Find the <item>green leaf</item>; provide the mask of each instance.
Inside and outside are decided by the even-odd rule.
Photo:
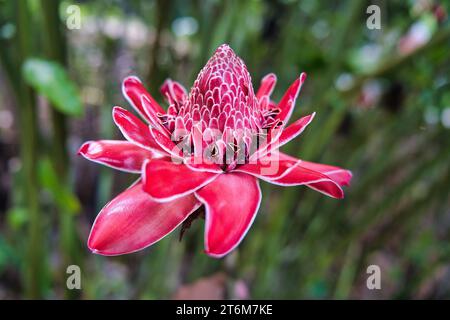
[[[40,94],[46,97],[57,110],[65,114],[72,116],[78,116],[82,114],[83,110],[82,105],[78,91],[73,81],[71,81],[65,69],[59,64],[55,62],[36,58],[31,58],[26,60],[22,67],[22,73],[26,83],[32,87]]]
[[[28,221],[28,213],[26,209],[27,208],[19,207],[13,207],[7,211],[7,216],[6,214],[8,225],[12,230],[17,231],[21,229]]]
[[[52,165],[51,161],[47,158],[44,158],[39,161],[38,166],[38,174],[40,182],[44,188],[50,193],[53,199],[59,210],[73,215],[78,213],[81,208],[81,204],[76,196],[67,185],[61,182],[59,178]]]

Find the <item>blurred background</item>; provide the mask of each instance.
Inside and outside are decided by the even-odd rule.
[[[450,298],[450,75],[450,29],[448,1],[418,0],[398,1],[256,1],[106,0],[100,1],[0,0],[0,298],[92,299],[229,298],[397,299]],[[228,43],[247,64],[256,88],[264,75],[273,71],[279,78],[273,97],[277,101],[302,70],[308,73],[293,118],[317,111],[315,120],[302,135],[284,150],[303,159],[351,168],[355,176],[344,200],[331,199],[304,187],[282,188],[263,183],[263,204],[255,223],[237,251],[220,261],[203,254],[203,219],[196,220],[179,243],[177,232],[144,251],[120,257],[104,257],[91,254],[85,245],[92,222],[102,206],[130,184],[136,177],[88,162],[75,154],[84,140],[122,139],[110,116],[114,104],[130,108],[121,94],[121,80],[128,75],[138,75],[156,99],[164,103],[158,89],[168,76],[190,88],[198,72],[220,43]],[[81,290],[66,290],[68,265],[81,267]],[[369,290],[366,285],[368,265],[381,267],[381,290]]]

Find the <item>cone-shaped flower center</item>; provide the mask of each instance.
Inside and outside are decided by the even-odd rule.
[[[205,121],[208,127],[213,128],[217,128],[223,132],[228,128],[233,130],[246,128],[253,132],[257,132],[261,127],[262,118],[254,92],[250,76],[244,63],[233,51],[228,45],[222,45],[216,51],[206,65],[200,72],[191,90],[189,97],[189,109],[195,120],[198,113],[199,119]]]
[[[196,155],[203,159],[207,159],[219,164],[223,164],[225,169],[229,164],[245,163],[252,151],[256,149],[257,143],[267,130],[267,112],[261,108],[257,98],[256,98],[249,73],[244,63],[228,45],[221,45],[200,72],[186,100],[176,106],[171,106],[169,113],[173,115],[173,131],[172,140],[176,141],[183,150],[185,155]]]

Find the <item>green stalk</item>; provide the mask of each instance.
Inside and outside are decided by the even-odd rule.
[[[51,1],[45,0],[41,0],[41,5],[44,33],[44,48],[46,57],[63,65],[66,65],[66,58],[65,51],[66,45],[63,33],[61,31],[61,25],[58,12],[60,1],[56,0]],[[51,153],[53,166],[60,178],[60,184],[65,185],[69,184],[69,157],[67,153],[66,143],[67,137],[67,119],[65,115],[57,110],[55,107],[51,106],[51,117],[53,133]],[[58,208],[59,225],[60,235],[60,247],[62,259],[62,264],[59,272],[61,276],[61,281],[64,282],[65,270],[71,264],[80,264],[79,254],[77,251],[77,238],[74,217],[71,212],[66,211],[62,208]],[[67,297],[75,297],[76,291],[66,291]]]
[[[44,32],[44,48],[46,57],[51,60],[56,61],[63,65],[66,63],[65,50],[65,43],[61,32],[58,9],[60,0],[55,0],[51,1],[41,0],[41,4]],[[52,148],[56,171],[65,179],[68,167],[68,157],[65,144],[66,142],[67,131],[66,124],[66,116],[62,113],[56,110],[56,108],[52,108],[51,112],[52,114],[53,138]]]
[[[331,67],[323,81],[323,86],[328,86],[332,82],[344,59],[343,49],[346,44],[350,34],[349,30],[353,29],[354,22],[357,18],[363,3],[360,1],[352,0],[348,5],[349,18],[342,21],[342,24],[333,46],[333,51],[331,56],[334,57]],[[298,199],[298,190],[292,188],[284,191],[280,201],[279,210],[282,214],[271,216],[273,217],[269,223],[271,229],[266,238],[268,242],[275,247],[280,247],[282,233],[282,229],[289,220],[285,218],[292,214],[293,208],[297,203],[296,198]],[[262,278],[259,282],[260,289],[262,294],[266,293],[270,288],[270,281],[280,261],[280,258],[265,256],[259,258],[265,260],[260,272]],[[325,126],[325,129],[318,132],[321,142],[327,141],[328,134],[324,134],[323,132],[329,133],[334,131],[335,127],[340,123],[334,119],[340,118],[343,108],[335,108],[327,119],[328,121]],[[315,150],[319,144],[314,137],[309,137],[309,146]],[[307,149],[304,151],[310,155],[317,155]],[[260,254],[264,255],[264,252],[271,254],[272,250],[265,250]],[[314,158],[305,156],[305,159],[312,159]],[[324,90],[318,92],[326,92]]]
[[[37,174],[38,146],[38,134],[36,118],[36,110],[34,107],[34,98],[32,90],[23,81],[19,81],[18,87],[20,91],[16,92],[19,107],[20,141],[21,147],[21,155],[23,170],[23,178],[26,182],[24,186],[26,195],[26,204],[29,217],[26,261],[24,271],[24,279],[25,293],[28,298],[42,298],[44,294],[43,289],[45,252],[44,248],[42,219],[39,210],[39,188]],[[17,57],[17,66],[20,67],[25,60],[30,54],[31,50],[30,45],[30,16],[26,1],[19,1],[16,3],[17,35],[18,44]]]
[[[158,65],[158,56],[160,55],[161,43],[162,34],[169,20],[170,9],[172,5],[170,0],[156,0],[156,29],[155,40],[151,48],[150,57],[151,59],[148,68],[146,80],[150,87],[149,89],[151,94],[155,94],[158,92],[154,88],[158,88],[161,83],[161,71]]]

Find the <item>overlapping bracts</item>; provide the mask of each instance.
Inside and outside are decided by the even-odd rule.
[[[129,77],[124,80],[122,90],[125,97],[145,122],[126,110],[116,106],[113,110],[113,119],[127,141],[114,141],[106,140],[86,142],[79,151],[85,158],[124,171],[141,174],[141,178],[131,187],[110,202],[102,209],[93,225],[88,242],[89,248],[97,254],[114,255],[134,252],[155,243],[173,230],[203,205],[205,210],[205,252],[211,256],[220,258],[233,250],[244,237],[256,216],[261,200],[259,180],[282,186],[304,185],[334,198],[344,197],[342,186],[348,185],[351,179],[350,171],[337,167],[309,162],[283,154],[278,149],[299,135],[311,123],[315,114],[308,115],[297,120],[287,127],[299,92],[306,78],[306,74],[301,74],[288,89],[278,104],[271,100],[271,95],[276,83],[276,77],[273,73],[264,77],[256,94],[253,89],[251,78],[244,63],[228,45],[221,45],[199,74],[188,94],[182,85],[169,79],[161,87],[161,92],[168,103],[167,112],[151,96],[137,77]]]

